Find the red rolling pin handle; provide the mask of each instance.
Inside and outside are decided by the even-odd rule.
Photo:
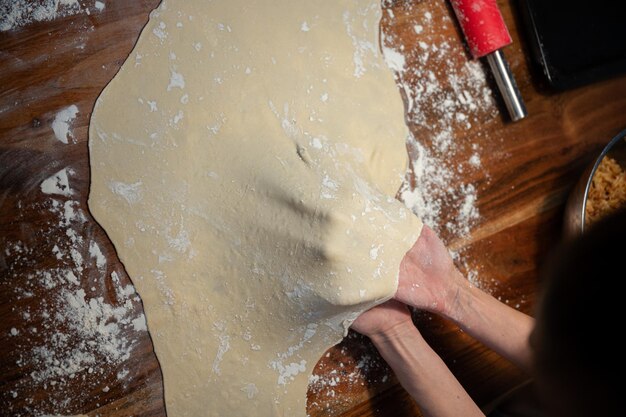
[[[451,3],[474,58],[480,58],[511,43],[512,41],[499,9],[495,0],[451,0]]]

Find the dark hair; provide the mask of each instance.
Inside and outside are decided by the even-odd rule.
[[[578,238],[564,243],[557,250],[546,265],[543,275],[543,289],[537,312],[537,325],[531,340],[535,355],[535,373],[537,377],[537,385],[548,409],[555,416],[611,416],[624,415],[624,405],[619,382],[624,375],[623,356],[625,350],[617,340],[624,331],[626,298],[621,289],[626,278],[626,210],[622,210],[600,221]]]

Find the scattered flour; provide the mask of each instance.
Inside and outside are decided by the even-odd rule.
[[[51,21],[60,18],[68,16],[76,15],[81,13],[90,14],[89,2],[80,2],[77,0],[44,0],[40,1],[22,0],[2,0],[0,3],[0,32],[15,30],[35,22]],[[99,12],[105,8],[105,4],[101,1],[96,0],[92,6]]]
[[[92,401],[92,391],[98,387],[103,392],[109,391],[109,386],[99,386],[104,381],[119,381],[124,384],[129,371],[124,368],[141,336],[147,329],[145,318],[139,307],[140,300],[131,284],[123,285],[117,272],[107,272],[107,263],[100,247],[90,235],[86,216],[80,206],[80,202],[72,199],[67,179],[67,167],[42,183],[41,190],[48,195],[44,204],[39,203],[28,210],[48,210],[47,222],[39,226],[40,244],[6,240],[0,260],[6,260],[6,267],[0,277],[0,284],[12,291],[12,313],[21,316],[20,326],[10,329],[10,334],[14,348],[9,355],[23,372],[23,376],[7,382],[6,390],[0,390],[1,414],[20,416],[29,415],[69,415],[67,407]],[[44,398],[31,398],[32,393],[43,389],[47,390]],[[98,268],[87,268],[85,261],[91,257]],[[27,302],[35,297],[39,303]],[[114,293],[108,292],[107,288],[114,288]],[[2,392],[11,394],[7,399]],[[70,398],[68,393],[78,393]]]
[[[468,236],[480,216],[476,203],[478,195],[475,185],[466,182],[465,170],[476,170],[481,168],[478,144],[467,143],[464,133],[469,133],[473,126],[482,122],[479,118],[488,112],[494,117],[498,114],[481,63],[469,60],[459,65],[457,56],[465,56],[462,45],[441,37],[434,26],[430,12],[420,17],[411,16],[414,40],[409,37],[401,39],[386,35],[382,37],[383,54],[389,67],[395,71],[399,86],[407,101],[407,120],[416,137],[410,138],[409,145],[413,177],[407,178],[400,191],[401,200],[429,226],[449,239]],[[461,156],[471,152],[466,163],[457,164]],[[453,25],[451,18],[444,18],[444,24]]]
[[[318,364],[309,378],[309,393],[313,394],[314,402],[308,405],[315,405],[316,409],[325,409],[330,416],[343,409],[347,409],[354,406],[349,392],[360,393],[376,384],[377,387],[388,386],[395,380],[391,371],[387,364],[381,360],[372,344],[364,343],[364,337],[355,333],[350,333],[334,350],[332,357],[328,352]]]

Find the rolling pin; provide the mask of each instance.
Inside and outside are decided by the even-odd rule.
[[[513,42],[495,0],[450,0],[452,6],[470,49],[471,53],[476,60],[485,56],[512,121],[517,121],[527,117],[527,111],[513,75],[502,51],[504,47]]]

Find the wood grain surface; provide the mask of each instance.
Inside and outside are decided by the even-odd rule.
[[[65,293],[63,284],[46,285],[46,273],[76,266],[73,256],[54,256],[55,251],[75,247],[85,261],[78,278],[87,298],[96,298],[113,307],[125,305],[135,318],[142,312],[139,298],[123,299],[118,289],[131,283],[103,229],[90,217],[86,202],[89,188],[88,123],[97,96],[126,59],[157,0],[109,1],[101,12],[81,0],[85,12],[0,33],[0,416],[85,413],[94,416],[165,416],[161,375],[148,333],[122,326],[117,337],[131,345],[130,354],[114,361],[97,349],[93,350],[93,366],[76,369],[68,379],[41,378],[42,360],[35,349],[58,341],[54,335],[67,334],[73,317],[53,321],[49,309]],[[474,110],[469,124],[450,124],[455,151],[449,153],[449,166],[464,166],[477,145],[480,149],[480,169],[466,169],[452,180],[450,188],[472,183],[478,195],[476,204],[480,214],[467,235],[452,232],[445,224],[455,220],[445,202],[438,220],[442,237],[459,255],[459,266],[485,290],[520,310],[532,314],[542,261],[560,239],[563,207],[568,193],[584,169],[606,142],[626,125],[626,78],[621,77],[564,93],[550,93],[541,85],[541,77],[532,66],[516,13],[510,1],[498,1],[515,43],[504,49],[529,110],[529,118],[514,124],[509,123],[496,93],[494,107]],[[419,416],[419,410],[365,338],[352,333],[343,343],[329,350],[317,365],[308,395],[308,411],[311,416]],[[470,59],[444,0],[385,1],[382,25],[390,46],[405,51],[407,71],[398,75],[407,84],[417,86],[429,70],[438,81],[443,93],[454,91],[454,80],[447,74],[461,69]],[[528,378],[507,362],[444,320],[422,313],[415,316],[418,326],[479,405],[485,406]],[[436,104],[445,94],[421,103],[419,118],[406,116],[415,142],[408,145],[410,155],[415,158],[419,143],[427,149],[437,149],[434,132],[443,117]],[[56,198],[62,205],[69,201],[73,211],[83,213],[84,219],[65,220],[50,195],[41,192],[41,182],[65,168],[73,194]],[[73,104],[79,108],[68,145],[57,140],[51,126],[57,112]],[[419,42],[427,40],[429,45],[446,43],[452,51],[438,60],[435,53],[426,61]],[[103,267],[89,250],[94,241],[107,259]],[[83,347],[81,336],[75,334],[65,345]]]

